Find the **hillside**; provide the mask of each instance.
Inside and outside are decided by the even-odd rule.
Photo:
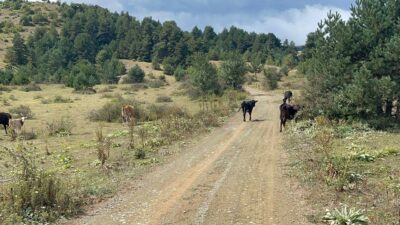
[[[123,59],[150,62],[155,66],[162,64],[165,74],[171,75],[178,69],[186,69],[195,63],[195,57],[208,58],[208,60],[223,60],[240,57],[247,61],[257,61],[258,65],[265,62],[276,65],[295,66],[298,61],[296,46],[287,40],[281,41],[272,33],[265,34],[249,33],[244,30],[233,26],[217,34],[211,26],[207,26],[202,29],[195,27],[189,32],[183,30],[173,21],[166,21],[162,23],[151,18],[145,18],[141,21],[126,13],[112,13],[105,9],[98,6],[79,4],[67,4],[33,3],[21,1],[6,1],[0,3],[2,21],[1,25],[0,40],[3,45],[0,56],[3,69],[6,61],[9,68],[14,70],[0,70],[0,73],[6,74],[0,83],[5,84],[26,84],[33,81],[37,83],[63,83],[71,87],[77,82],[76,74],[84,70],[97,70],[90,73],[85,72],[85,77],[80,80],[80,88],[94,84],[115,82],[122,71],[115,70],[111,71],[116,59]]]
[[[37,27],[48,27],[53,23],[56,27],[60,27],[59,15],[58,11],[59,7],[57,4],[42,3],[36,2],[32,2],[30,3],[24,3],[24,6],[19,9],[14,9],[7,7],[0,7],[0,48],[0,69],[6,66],[5,60],[6,50],[12,46],[12,40],[15,32],[20,33],[25,40],[31,35]],[[25,23],[20,22],[22,17],[28,17],[35,18],[35,20],[31,22]]]

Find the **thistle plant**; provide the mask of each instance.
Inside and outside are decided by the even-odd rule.
[[[351,208],[349,209],[346,205],[341,208],[341,209],[336,208],[330,212],[328,209],[326,214],[323,218],[323,220],[327,222],[331,225],[367,225],[369,221],[367,216],[364,215],[365,210],[356,210],[355,208]]]

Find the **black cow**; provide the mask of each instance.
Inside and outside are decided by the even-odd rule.
[[[7,128],[9,125],[10,118],[11,120],[12,118],[11,114],[3,112],[0,112],[0,125],[1,123],[4,127],[6,135],[7,133]]]
[[[251,100],[249,101],[244,101],[241,103],[241,107],[243,114],[243,121],[246,121],[246,112],[248,112],[250,116],[250,122],[251,120],[251,115],[253,108],[254,108],[257,101],[258,100]]]
[[[284,103],[280,105],[280,132],[282,132],[282,124],[285,128],[285,124],[287,120],[291,120],[295,118],[296,113],[300,110],[300,106],[298,105],[291,105],[284,102]]]
[[[292,102],[291,101],[291,97],[292,99],[293,93],[291,91],[287,91],[285,92],[284,93],[284,97],[283,101],[285,104],[287,99],[288,103]]]

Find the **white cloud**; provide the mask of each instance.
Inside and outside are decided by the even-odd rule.
[[[319,5],[313,5],[311,6],[306,6],[302,9],[290,9],[275,15],[268,15],[268,13],[261,15],[254,21],[250,23],[248,22],[250,21],[238,22],[237,25],[248,31],[265,32],[271,32],[283,39],[293,40],[297,44],[304,44],[308,33],[315,31],[318,23],[325,18],[330,10],[333,12],[337,11],[345,21],[350,17],[350,11],[338,8]]]
[[[187,12],[153,11],[142,8],[137,8],[130,13],[135,16],[141,19],[146,16],[150,16],[160,21],[175,20],[180,27],[185,30],[190,30],[196,25],[201,28],[207,25],[213,26],[216,31],[222,31],[223,28],[228,28],[233,25],[251,32],[256,32],[273,33],[281,39],[293,40],[297,44],[301,45],[305,43],[307,34],[316,30],[318,22],[326,18],[329,11],[338,12],[346,21],[350,16],[350,11],[334,7],[319,5],[308,5],[301,9],[288,9],[280,12],[276,11],[262,11],[256,14],[249,14],[245,12],[236,12],[216,14]]]

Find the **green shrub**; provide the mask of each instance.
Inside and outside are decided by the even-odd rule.
[[[268,68],[263,71],[264,76],[264,87],[268,88],[269,90],[273,90],[277,88],[278,86],[278,82],[281,78],[279,72],[274,68]]]
[[[289,73],[289,67],[287,66],[282,66],[279,71],[279,72],[281,75],[282,76],[287,76]]]
[[[128,82],[131,83],[140,83],[144,81],[145,74],[143,70],[137,65],[134,66],[134,67],[129,70],[128,75]]]
[[[145,152],[144,148],[140,147],[142,148],[137,148],[135,151],[135,158],[138,159],[145,159],[146,155],[146,150]]]
[[[35,24],[43,24],[48,23],[48,19],[47,18],[43,13],[39,12],[35,13],[32,17],[32,22]]]
[[[161,69],[160,65],[158,61],[158,57],[154,56],[152,59],[152,68],[155,70],[161,70]]]
[[[172,60],[172,58],[165,58],[163,61],[163,70],[165,75],[173,75],[175,70]]]
[[[164,74],[167,75],[173,75],[174,73],[174,67],[172,65],[168,64],[164,65],[163,66],[164,70]]]
[[[13,78],[13,74],[11,70],[4,70],[0,69],[0,84],[2,84],[1,86],[3,87],[2,85],[9,85],[11,82]]]
[[[159,78],[160,81],[167,82],[166,79],[165,75],[160,75]]]
[[[184,69],[182,68],[184,67],[179,66],[175,69],[174,74],[174,76],[176,80],[176,81],[180,81],[185,78],[185,74],[186,74]]]
[[[24,14],[20,19],[20,25],[25,26],[32,26],[32,16]]]

